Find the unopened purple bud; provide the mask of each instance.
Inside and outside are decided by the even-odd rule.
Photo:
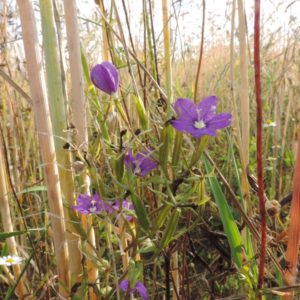
[[[104,62],[100,64],[98,64],[92,68],[91,73],[91,79],[93,83],[97,88],[110,95],[111,95],[117,92],[119,83],[119,73],[115,66],[112,63],[108,62]]]

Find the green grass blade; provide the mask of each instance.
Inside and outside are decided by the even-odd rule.
[[[164,232],[163,233],[162,238],[159,249],[163,249],[169,244],[173,237],[178,225],[180,215],[180,211],[179,209],[175,209],[172,213],[169,219],[168,223]]]
[[[4,232],[0,233],[0,241],[2,241],[10,237],[21,235],[26,233],[26,231],[14,231],[12,232]]]
[[[234,219],[229,206],[227,202],[226,198],[217,179],[213,174],[208,177],[210,187],[219,211],[221,219],[223,224],[224,230],[228,240],[232,255],[234,261],[239,268],[243,267],[242,266],[242,253],[241,253],[243,245],[243,241],[239,231],[237,227],[235,219]],[[203,156],[205,166],[207,173],[212,173],[213,169],[209,161]]]
[[[146,231],[149,229],[150,223],[146,210],[146,209],[142,201],[134,194],[132,194],[132,201],[138,220],[141,225],[142,228]]]

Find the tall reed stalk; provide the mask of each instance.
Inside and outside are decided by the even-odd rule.
[[[163,29],[164,49],[165,71],[166,80],[167,102],[167,106],[166,110],[167,118],[169,119],[172,113],[173,92],[172,81],[172,68],[171,63],[172,59],[171,55],[170,38],[169,14],[168,9],[168,0],[162,0]],[[167,163],[173,137],[173,131],[169,124],[163,131],[164,131],[162,135],[163,145],[160,152],[160,159],[163,163],[165,168]],[[177,297],[180,293],[179,275],[178,268],[179,270],[178,259],[178,253],[176,250],[171,257],[171,271],[173,284],[173,288],[172,299],[177,299]],[[181,134],[178,134],[177,138],[179,144],[181,139]],[[165,169],[169,174],[169,176],[174,176],[167,171],[170,171]],[[161,158],[162,156],[166,157],[162,160]],[[167,281],[169,276],[166,274]],[[176,151],[175,150],[174,158],[176,155]],[[168,270],[168,268],[165,269]]]
[[[35,17],[31,0],[18,0],[17,3],[19,8],[27,68],[32,98],[33,109],[38,136],[39,144],[39,149],[41,153],[43,163],[48,195],[49,205],[51,216],[51,223],[53,231],[54,246],[58,273],[59,287],[60,294],[66,298],[68,295],[69,281],[68,250],[66,240],[66,230],[64,220],[64,215],[59,178],[58,169],[56,163],[56,156],[51,122],[49,114],[49,108],[43,71],[42,67],[43,63],[38,46],[39,45]]]
[[[9,202],[9,192],[7,187],[8,183],[6,179],[8,175],[7,176],[6,169],[6,165],[4,161],[4,157],[2,141],[2,137],[0,137],[0,211],[2,222],[3,228],[5,232],[12,232],[14,231],[10,208],[11,206]],[[24,299],[29,296],[29,292],[26,287],[25,280],[21,278],[16,288],[16,294],[20,299]],[[14,237],[6,238],[7,245],[8,243],[9,251],[10,255],[14,255],[18,256],[17,245],[16,241]],[[13,271],[15,279],[19,277],[21,273],[20,265],[16,264],[17,265],[13,265]]]
[[[295,164],[293,177],[292,192],[292,200],[290,210],[290,223],[288,229],[288,236],[287,249],[285,257],[287,269],[284,275],[284,280],[286,284],[290,286],[296,284],[298,273],[299,254],[300,232],[300,165],[300,129],[299,124],[296,124],[295,131],[296,135],[292,145],[295,150]],[[286,113],[286,118],[287,118],[290,112],[290,107],[295,97],[294,92],[292,87],[290,87],[288,109]],[[288,121],[286,120],[285,125],[283,137],[287,137],[287,133]],[[291,293],[284,298],[286,300],[295,299],[293,293]],[[298,105],[297,110],[297,116],[299,121],[299,116],[300,110]],[[297,138],[297,144],[295,145],[293,144]],[[284,149],[282,149],[282,158],[284,153]],[[281,168],[283,168],[283,164],[282,162]]]
[[[42,26],[43,42],[45,58],[45,62],[47,77],[47,87],[51,119],[52,120],[55,146],[59,173],[59,178],[61,189],[63,193],[64,199],[69,206],[74,205],[74,185],[71,167],[70,153],[64,149],[64,144],[66,143],[67,137],[66,131],[67,127],[64,91],[63,93],[62,74],[56,32],[56,25],[54,17],[53,4],[52,0],[42,0],[40,3],[40,7]],[[78,245],[78,238],[73,235],[74,228],[70,222],[67,222],[67,234],[69,254],[72,258],[70,265],[71,277],[77,277],[81,272],[81,254]],[[79,128],[78,132],[82,135],[84,131],[84,124],[83,128]],[[69,216],[68,210],[66,207],[65,212],[66,216]],[[84,116],[84,111],[82,113]]]
[[[286,261],[287,269],[284,275],[284,279],[287,285],[294,285],[296,282],[298,270],[298,257],[299,251],[300,229],[300,176],[300,133],[298,136],[298,142],[296,160],[293,178],[293,189],[292,202],[290,210],[290,224],[288,230],[288,238],[287,249],[285,257]]]
[[[109,59],[109,48],[107,34],[107,27],[104,18],[101,18],[102,34],[102,45],[101,49],[102,53],[102,57],[103,61],[108,61]],[[104,16],[106,16],[106,11],[104,5],[103,0],[99,0],[99,5],[101,13]]]
[[[162,0],[162,5],[163,23],[163,27],[164,49],[164,59],[165,63],[166,81],[166,87],[168,100],[167,103],[167,117],[170,117],[171,111],[171,106],[173,99],[172,77],[171,57],[170,38],[169,20],[168,5],[168,1],[166,0]]]
[[[77,8],[75,0],[70,1],[64,0],[64,7],[69,57],[71,80],[71,100],[72,122],[76,129],[76,136],[75,138],[76,144],[80,151],[87,151],[88,138],[86,112],[87,103],[85,99],[84,90],[83,73],[81,61],[81,56],[79,34],[77,18]],[[95,282],[98,276],[97,270],[88,258],[87,263],[88,274],[90,282]],[[74,264],[73,269],[71,269],[72,274],[75,274],[75,281],[80,281],[79,275],[82,273],[82,269],[80,256],[77,256],[78,261]],[[87,173],[84,171],[80,183],[83,184],[82,192],[89,195],[90,179]],[[83,215],[82,216],[82,220],[85,228],[91,228],[91,219]],[[94,230],[90,229],[89,232],[89,242],[95,247],[95,235]],[[77,238],[73,237],[73,243],[79,244],[80,240]],[[91,290],[89,294],[93,293]]]

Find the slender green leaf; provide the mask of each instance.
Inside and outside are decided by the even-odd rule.
[[[138,97],[134,95],[134,101],[135,105],[138,115],[140,121],[143,129],[146,130],[148,127],[148,120],[145,108],[143,103],[141,99]]]
[[[146,231],[149,229],[150,223],[146,210],[143,203],[142,202],[135,194],[132,194],[132,202],[139,222],[144,230]]]
[[[166,247],[170,242],[172,239],[175,232],[176,231],[180,215],[180,211],[179,209],[175,209],[172,213],[169,219],[169,221],[163,234],[160,246],[160,249],[162,249]]]
[[[224,194],[221,189],[221,187],[217,179],[213,174],[208,177],[211,189],[220,214],[221,219],[223,224],[224,230],[228,240],[232,255],[234,261],[238,267],[242,268],[242,253],[243,241],[239,231],[228,204]],[[212,173],[213,169],[210,163],[207,158],[203,157],[206,170],[208,173]]]
[[[42,192],[47,191],[47,187],[45,186],[35,186],[27,188],[26,188],[17,193],[18,195],[21,194],[29,193]]]
[[[171,125],[167,125],[162,131],[161,136],[162,145],[160,149],[159,157],[160,165],[164,170],[166,173],[169,154],[170,148],[171,150],[171,145],[173,133],[173,129]]]
[[[11,237],[21,235],[27,232],[25,231],[16,231],[12,232],[4,232],[0,233],[0,241],[4,240]]]
[[[166,219],[172,207],[173,206],[167,205],[163,205],[163,206],[160,211],[158,216],[155,220],[154,222],[153,229],[155,231],[162,227],[165,222]]]

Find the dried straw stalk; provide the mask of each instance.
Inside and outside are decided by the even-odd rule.
[[[166,87],[168,100],[167,101],[167,118],[169,118],[172,112],[171,106],[173,101],[172,76],[171,54],[170,41],[169,17],[168,8],[168,0],[162,0],[163,29],[164,47],[165,70],[166,72]],[[178,268],[178,253],[176,250],[172,255],[171,260],[172,274],[173,288],[172,299],[177,299],[177,297],[180,293],[179,275]],[[168,141],[168,140],[172,139],[173,132],[166,129],[166,139],[164,140],[164,144],[168,145]],[[169,146],[167,146],[165,150],[166,156],[167,158],[169,150],[171,150]],[[168,278],[168,275],[165,276]],[[167,160],[164,161],[167,162]]]
[[[255,8],[254,31],[254,60],[255,82],[255,92],[257,107],[256,134],[256,138],[257,156],[256,154],[257,168],[258,192],[259,204],[260,216],[261,238],[260,250],[259,267],[258,288],[262,288],[264,280],[265,266],[265,260],[267,249],[267,235],[266,212],[264,192],[263,167],[263,158],[262,154],[263,148],[263,132],[262,128],[263,116],[263,108],[261,90],[261,75],[260,52],[260,0],[255,0]]]
[[[81,61],[80,41],[79,36],[76,1],[64,0],[64,6],[65,16],[67,36],[69,56],[71,79],[71,100],[72,122],[77,131],[76,138],[76,142],[80,149],[86,149],[88,142],[88,138],[86,114],[86,107],[87,103],[85,99],[84,90],[83,73]],[[89,241],[93,247],[96,247],[95,235],[94,231],[91,227],[91,218],[82,215],[82,220],[85,227],[88,228],[89,237]],[[93,283],[97,280],[98,274],[97,268],[93,264],[89,258],[87,261],[87,269],[89,282]],[[84,188],[84,193],[89,194],[90,180],[88,175],[84,172],[83,176]],[[79,274],[81,269],[81,263],[76,265],[77,270],[74,269],[74,274]],[[94,293],[90,290],[90,297]]]
[[[41,0],[40,5],[43,40],[48,89],[47,88],[50,111],[53,129],[56,154],[58,165],[60,186],[65,200],[71,208],[74,203],[74,185],[71,167],[70,153],[64,149],[63,145],[65,144],[67,136],[66,131],[67,127],[65,105],[65,99],[63,89],[62,74],[56,31],[56,25],[54,15],[53,2],[50,0]],[[69,254],[72,259],[69,266],[72,278],[78,281],[78,276],[82,273],[81,258],[81,253],[79,249],[79,238],[71,233],[75,231],[73,224],[69,222],[67,224],[67,235]],[[65,214],[69,219],[71,215],[66,207]]]
[[[167,117],[169,117],[171,113],[171,104],[173,100],[172,78],[171,58],[170,39],[169,23],[168,8],[168,1],[166,0],[162,0],[163,25],[164,48],[165,72],[166,70],[166,85],[168,101],[167,102]]]
[[[291,206],[290,211],[290,223],[288,231],[288,239],[286,257],[286,262],[287,270],[284,275],[284,279],[287,285],[295,285],[296,281],[298,270],[297,271],[299,248],[300,232],[300,174],[300,133],[298,136],[298,143],[296,159],[295,168],[293,178],[293,193]]]
[[[33,109],[38,136],[40,150],[44,167],[45,177],[48,192],[49,206],[51,214],[51,222],[53,230],[53,235],[55,252],[59,281],[59,290],[62,296],[68,296],[69,279],[68,252],[65,234],[66,230],[64,222],[64,214],[59,179],[58,169],[56,163],[56,157],[51,123],[49,113],[48,102],[42,65],[42,59],[39,50],[38,36],[37,31],[35,17],[31,0],[17,0],[18,7],[19,7],[27,69],[32,97]]]
[[[3,228],[5,232],[13,232],[14,230],[12,221],[11,217],[10,206],[8,197],[7,180],[6,181],[7,176],[2,146],[1,137],[0,140],[0,210]],[[21,278],[19,283],[16,288],[16,294],[19,298],[23,299],[30,294],[27,289],[25,285],[24,279]],[[17,246],[16,241],[14,237],[11,237],[6,239],[9,249],[10,255],[14,255],[18,256]],[[13,272],[16,278],[20,276],[21,270],[20,265],[13,265]]]
[[[103,61],[108,61],[110,56],[109,53],[109,48],[107,36],[107,26],[105,21],[102,17],[101,19],[102,33],[102,57]],[[101,13],[101,15],[106,16],[106,12],[104,6],[103,0],[99,0],[99,5]]]

